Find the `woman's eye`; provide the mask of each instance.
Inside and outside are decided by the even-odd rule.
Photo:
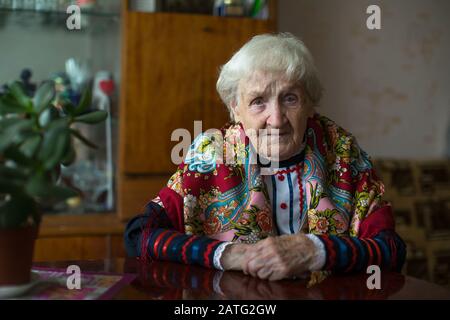
[[[298,102],[298,98],[297,95],[293,94],[288,94],[284,97],[284,101],[285,103],[290,105],[295,104]]]
[[[258,97],[260,98],[256,98],[251,101],[250,105],[253,106],[260,106],[264,104],[264,102],[263,98],[262,98]]]

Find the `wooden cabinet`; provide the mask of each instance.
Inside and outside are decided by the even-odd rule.
[[[78,260],[83,259],[105,259],[126,256],[123,241],[123,232],[125,225],[120,221],[115,213],[107,214],[71,215],[48,215],[44,216],[39,232],[39,236],[35,245],[34,256],[34,261]]]
[[[227,110],[220,100],[215,88],[220,66],[237,50],[254,35],[275,31],[275,19],[261,20],[246,18],[229,18],[199,15],[164,13],[143,13],[130,11],[124,6],[123,17],[121,101],[120,110],[120,135],[118,185],[118,210],[121,218],[126,219],[140,212],[147,201],[152,199],[166,183],[177,167],[171,160],[171,151],[176,142],[171,142],[171,133],[178,128],[188,129],[193,139],[194,120],[202,120],[203,131],[209,128],[221,128],[229,119]],[[275,9],[275,0],[270,5]],[[276,10],[271,10],[273,18]]]

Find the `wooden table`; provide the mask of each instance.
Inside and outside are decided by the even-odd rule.
[[[33,264],[42,267],[63,268],[75,264],[80,266],[82,272],[132,273],[137,275],[136,279],[130,284],[122,288],[113,299],[144,299],[148,300],[159,299],[262,299],[266,300],[287,299],[308,299],[329,300],[352,299],[450,299],[450,291],[444,288],[428,282],[393,272],[381,272],[381,290],[368,290],[366,283],[369,274],[332,275],[321,283],[311,288],[306,288],[306,280],[285,280],[272,282],[251,277],[239,272],[223,272],[195,266],[190,266],[169,262],[155,261],[145,264],[136,259],[106,259],[108,260],[44,262]]]

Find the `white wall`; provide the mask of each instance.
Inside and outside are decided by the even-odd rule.
[[[393,0],[387,1],[345,0],[279,0],[279,30],[291,32],[303,39],[314,55],[326,92],[319,110],[355,134],[361,146],[374,157],[405,158],[438,158],[450,155],[450,14],[450,0]],[[366,9],[371,3],[381,6],[382,29],[371,31],[366,28]]]

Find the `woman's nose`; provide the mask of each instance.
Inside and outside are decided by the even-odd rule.
[[[285,124],[286,120],[286,118],[280,104],[276,103],[273,103],[268,110],[269,112],[266,122],[267,125],[274,128],[280,128]]]

